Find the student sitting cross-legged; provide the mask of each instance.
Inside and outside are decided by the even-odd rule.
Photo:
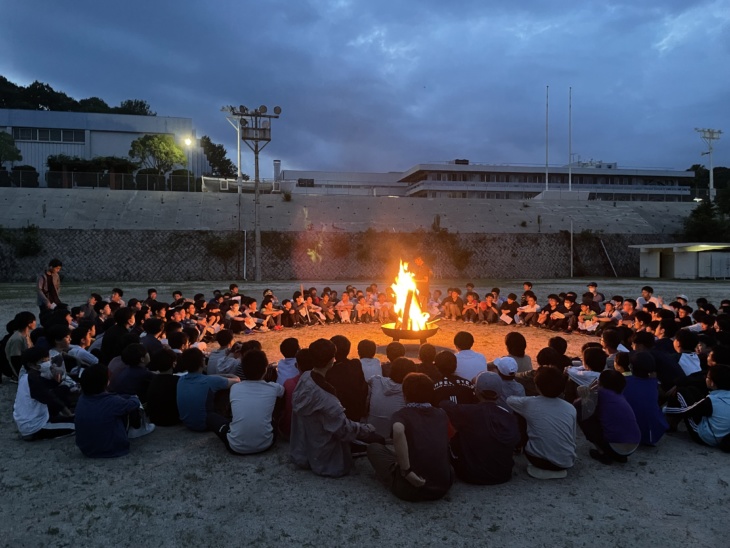
[[[232,421],[222,420],[214,431],[231,453],[241,455],[260,453],[272,447],[276,440],[273,417],[277,401],[284,396],[284,386],[276,382],[267,382],[263,380],[267,370],[268,361],[265,353],[260,350],[251,350],[240,359],[245,378],[241,382],[232,386],[230,392],[230,399],[232,414]],[[209,417],[209,426],[214,419]],[[214,415],[215,419],[221,415]]]
[[[449,461],[448,434],[448,417],[442,409],[432,407],[429,402],[433,399],[433,383],[427,375],[420,373],[410,373],[403,381],[403,393],[406,406],[394,414],[392,430],[393,448],[378,444],[370,444],[367,451],[369,460],[380,480],[385,483],[394,495],[403,500],[411,501],[434,500],[442,498],[448,491],[453,483],[454,473]]]

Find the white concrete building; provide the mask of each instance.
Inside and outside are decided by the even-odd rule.
[[[21,164],[33,166],[40,175],[40,186],[45,186],[48,156],[62,154],[87,160],[102,156],[128,157],[131,142],[146,134],[171,134],[187,155],[190,168],[196,177],[211,170],[202,150],[191,118],[172,117],[26,110],[14,109],[0,109],[0,130],[11,134],[23,157]],[[191,148],[185,145],[186,138],[192,139]]]
[[[640,250],[640,276],[650,278],[691,279],[707,278],[714,279],[730,279],[730,244],[714,243],[694,243],[676,243],[632,245],[628,247]]]

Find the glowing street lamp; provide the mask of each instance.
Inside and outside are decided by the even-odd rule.
[[[188,160],[189,162],[187,172],[187,191],[190,192],[190,172],[192,161],[192,141],[189,137],[184,140],[185,145],[188,147]]]

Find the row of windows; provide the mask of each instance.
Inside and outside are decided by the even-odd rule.
[[[54,129],[34,128],[27,128],[17,127],[13,129],[13,137],[15,140],[30,141],[55,142],[74,143],[85,143],[85,130]]]
[[[464,174],[430,173],[427,180],[458,182],[468,182],[531,183],[544,183],[545,179],[544,175],[509,174]],[[572,175],[572,184],[614,184],[619,185],[642,184],[668,186],[676,186],[678,183],[677,179],[656,179],[622,176],[600,176]],[[560,174],[550,174],[549,179],[550,184],[568,184],[568,176]]]

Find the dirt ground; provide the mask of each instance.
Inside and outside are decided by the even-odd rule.
[[[350,476],[338,479],[320,478],[289,463],[287,443],[281,442],[267,454],[245,457],[230,456],[213,434],[191,433],[182,427],[158,428],[151,435],[132,441],[132,452],[125,458],[106,460],[85,459],[75,446],[73,438],[31,443],[19,439],[11,416],[16,384],[0,384],[0,434],[3,458],[0,464],[0,543],[4,546],[342,546],[620,546],[725,546],[730,504],[730,460],[728,454],[691,444],[685,431],[666,436],[656,448],[642,448],[624,465],[603,466],[589,458],[587,441],[579,433],[578,460],[566,479],[546,482],[527,477],[524,456],[517,457],[511,482],[501,486],[477,487],[457,482],[442,501],[414,504],[399,501],[377,482],[367,459],[358,459]],[[286,336],[296,336],[304,346],[315,339],[344,333],[354,344],[367,337],[382,345],[389,342],[376,325],[317,327],[258,335],[271,362],[279,358],[278,345]],[[455,330],[466,328],[475,334],[475,349],[492,359],[504,353],[504,335],[512,328],[446,323],[429,342],[451,348]],[[528,353],[534,358],[551,334],[527,327]],[[569,354],[575,355],[587,337],[569,334]]]

